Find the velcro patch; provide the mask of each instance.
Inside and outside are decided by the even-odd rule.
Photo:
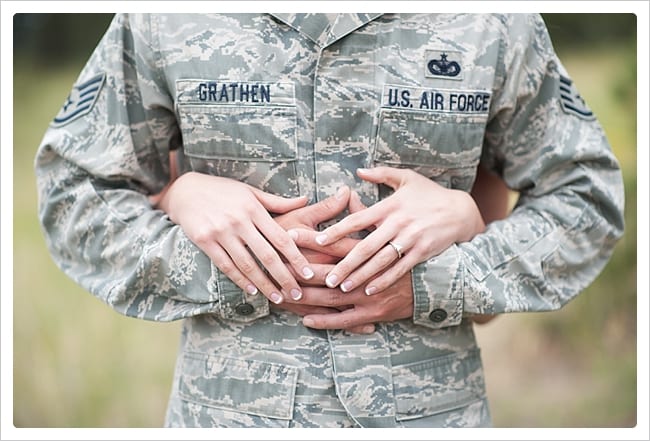
[[[177,100],[178,104],[193,104],[248,106],[267,106],[295,106],[295,92],[293,83],[285,82],[260,82],[217,80],[187,79],[177,79],[176,84]]]
[[[425,52],[425,76],[431,78],[435,78],[455,80],[463,80],[463,62],[461,52],[453,50],[430,50]]]
[[[52,122],[52,126],[62,126],[86,114],[91,111],[99,95],[101,89],[105,81],[105,73],[101,73],[80,84],[75,85],[66,100],[61,109]]]
[[[565,113],[573,114],[581,118],[589,120],[595,119],[593,112],[588,108],[571,79],[560,74],[559,89],[559,93],[561,106]]]
[[[487,115],[489,111],[491,96],[491,91],[481,90],[439,89],[385,84],[383,88],[382,103],[382,108],[399,108],[410,110],[464,114]]]

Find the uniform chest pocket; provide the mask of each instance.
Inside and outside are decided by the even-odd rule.
[[[224,83],[231,88],[226,88],[223,96],[219,94],[217,84],[188,80],[176,85],[179,89],[178,106],[179,121],[183,140],[183,150],[192,170],[213,175],[236,179],[268,192],[287,197],[299,195],[297,172],[297,110],[293,97],[293,85],[269,85],[264,95],[256,93],[256,102],[251,101],[252,85],[247,83]],[[217,91],[212,93],[202,92],[199,86],[204,84],[214,84]],[[245,93],[241,92],[246,85]]]
[[[469,191],[474,181],[477,166],[481,155],[486,119],[485,115],[472,115],[450,114],[439,112],[402,110],[382,108],[379,114],[378,132],[371,159],[372,165],[410,168],[446,187]]]

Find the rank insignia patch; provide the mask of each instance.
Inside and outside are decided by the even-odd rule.
[[[82,83],[75,85],[66,100],[61,109],[54,119],[51,125],[58,126],[62,126],[88,113],[93,108],[105,80],[105,74],[101,73]]]
[[[579,94],[577,89],[571,80],[567,77],[560,75],[559,89],[560,101],[562,109],[567,113],[573,114],[584,119],[595,119],[595,117],[582,98]]]
[[[440,50],[432,50],[426,52],[425,63],[425,77],[460,80],[463,78],[462,71],[462,59],[460,51]]]

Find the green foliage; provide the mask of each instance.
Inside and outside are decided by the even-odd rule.
[[[561,57],[565,50],[583,50],[603,45],[609,49],[613,49],[617,45],[626,45],[636,40],[636,16],[631,13],[585,13],[581,14],[569,13],[544,13],[542,16],[551,35],[556,49]]]
[[[61,66],[67,63],[86,59],[90,54],[107,28],[114,14],[87,13],[83,14],[66,13],[54,14],[22,14],[15,14],[13,18],[14,52],[23,58],[30,58],[36,60],[43,65]]]

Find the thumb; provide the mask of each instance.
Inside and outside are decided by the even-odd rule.
[[[307,198],[303,196],[292,198],[286,198],[268,193],[258,189],[251,187],[252,192],[257,199],[263,206],[269,212],[282,214],[302,207],[306,204]]]
[[[349,203],[348,207],[351,214],[353,214],[367,208],[362,202],[359,195],[356,191],[352,191],[350,196]]]
[[[364,325],[360,325],[350,328],[346,329],[348,332],[356,334],[370,334],[374,333],[376,328],[374,324],[368,324]]]
[[[315,227],[319,223],[332,219],[347,207],[350,196],[350,188],[347,186],[341,186],[338,190],[335,196],[331,196],[315,204],[309,206],[304,209],[302,213],[310,224]]]
[[[350,195],[349,210],[351,214],[353,214],[363,210],[367,208],[363,203],[360,198],[359,194],[355,191]],[[370,225],[365,228],[369,231],[374,231],[377,227],[374,225]]]
[[[364,180],[377,184],[385,184],[391,187],[395,190],[403,185],[410,171],[409,169],[404,169],[389,167],[376,167],[372,168],[361,168],[357,169],[358,176]]]

